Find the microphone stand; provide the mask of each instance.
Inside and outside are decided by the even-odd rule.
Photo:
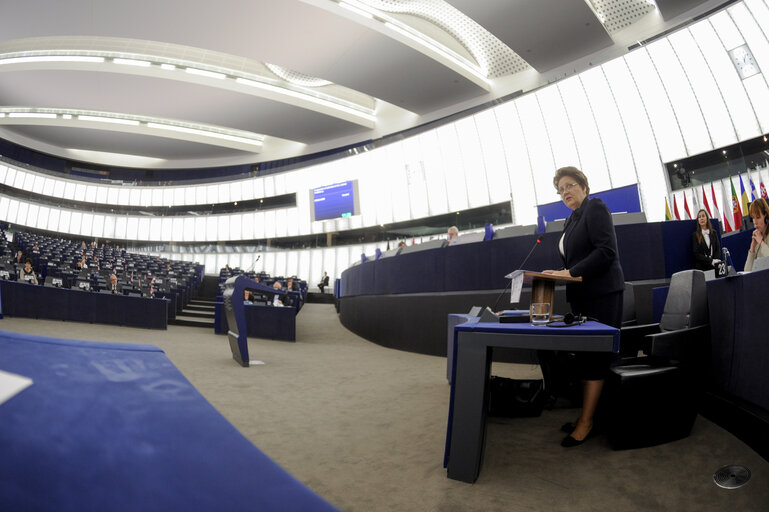
[[[536,240],[530,251],[516,270],[521,270],[530,257],[537,246],[541,243],[542,239],[542,235],[538,235]],[[499,301],[505,293],[512,285],[512,280],[510,280],[503,290],[499,295],[495,301],[492,310],[495,311],[498,305]]]

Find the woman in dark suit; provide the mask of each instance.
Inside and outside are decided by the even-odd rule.
[[[621,327],[624,284],[624,275],[620,265],[615,233],[610,211],[600,198],[589,199],[590,190],[587,177],[576,167],[563,167],[556,172],[553,182],[564,204],[573,211],[566,221],[559,243],[559,251],[564,263],[564,270],[546,270],[545,272],[568,277],[582,277],[582,282],[566,284],[566,297],[575,316],[585,316],[617,328]],[[562,446],[569,447],[580,445],[587,439],[593,427],[593,419],[603,386],[613,354],[578,352],[575,356],[576,370],[583,383],[583,399],[582,410],[577,420],[562,427],[569,435],[562,440]]]
[[[695,268],[702,271],[712,270],[718,262],[720,264],[720,256],[721,252],[719,239],[712,227],[706,210],[700,209],[697,215],[697,227],[692,236],[692,249],[695,259]]]

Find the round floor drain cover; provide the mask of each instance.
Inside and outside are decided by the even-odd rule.
[[[746,484],[752,475],[749,469],[743,466],[737,465],[728,465],[718,468],[713,477],[716,484],[722,488],[733,489],[738,488]]]

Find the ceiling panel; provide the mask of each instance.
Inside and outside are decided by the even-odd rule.
[[[704,2],[701,0],[656,0],[656,3],[664,20],[669,20],[681,14],[698,6]]]
[[[613,41],[601,23],[584,0],[516,0],[485,2],[474,0],[447,0],[450,4],[474,20],[506,44],[538,71],[545,72],[612,45]]]
[[[378,34],[374,37],[368,37],[349,48],[326,73],[328,79],[345,86],[364,92],[421,115],[476,97],[482,97],[486,92],[468,80],[429,58],[385,36]]]

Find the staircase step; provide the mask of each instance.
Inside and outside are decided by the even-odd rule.
[[[215,309],[215,305],[203,305],[190,303],[185,306],[185,310],[186,309],[193,311],[198,311],[209,312],[213,313]]]
[[[204,306],[209,306],[213,307],[216,303],[216,302],[215,298],[210,300],[197,298],[198,299],[190,299],[189,304]]]
[[[208,312],[202,311],[191,310],[185,307],[182,311],[181,316],[188,317],[200,318],[209,319],[214,319],[215,315],[213,311]]]
[[[333,304],[335,301],[335,296],[331,293],[320,293],[308,292],[306,303],[327,303]]]
[[[208,328],[214,328],[214,320],[210,319],[200,318],[183,315],[177,315],[175,319],[169,321],[170,324],[184,326],[188,326]]]

